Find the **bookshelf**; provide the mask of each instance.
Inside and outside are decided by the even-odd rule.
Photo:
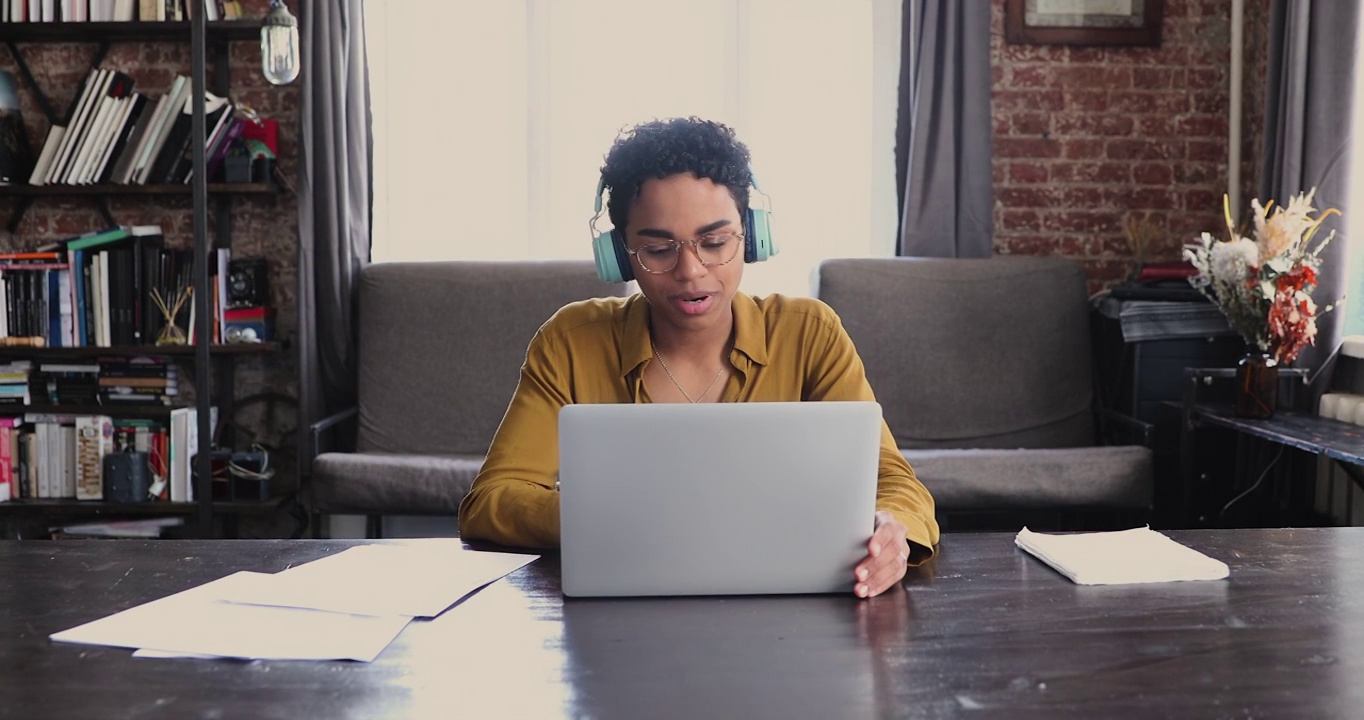
[[[183,42],[191,37],[193,23],[189,21],[158,21],[154,22],[134,21],[130,22],[108,22],[0,23],[0,41],[8,43],[49,43],[64,42],[97,43],[143,41]],[[235,19],[204,22],[206,38],[211,41],[259,41],[262,21],[258,18]]]
[[[226,96],[230,88],[228,77],[230,59],[228,42],[258,40],[261,27],[260,19],[239,19],[228,21],[201,22],[100,22],[0,23],[0,41],[6,45],[27,85],[36,90],[36,99],[51,127],[62,122],[33,74],[19,44],[72,43],[94,43],[97,47],[90,63],[91,68],[99,67],[113,42],[181,42],[199,37],[195,59],[200,59],[211,44],[216,72],[214,92]],[[15,233],[32,203],[37,199],[52,197],[87,197],[94,201],[107,224],[116,224],[107,204],[108,197],[158,195],[194,195],[194,183],[170,185],[22,185],[0,186],[0,197],[20,198],[5,225],[10,234]],[[272,183],[214,183],[207,186],[207,192],[217,200],[232,195],[274,194],[278,190]],[[196,98],[203,98],[204,82],[194,85]],[[194,33],[195,25],[203,26],[202,38]],[[225,202],[219,201],[217,211],[229,209]]]
[[[205,94],[208,90],[224,98],[230,94],[230,42],[259,40],[260,19],[207,22],[197,15],[192,22],[130,22],[0,23],[0,40],[8,49],[27,87],[31,89],[50,126],[70,120],[71,110],[59,117],[23,56],[23,45],[50,43],[94,44],[90,68],[100,67],[112,43],[135,42],[189,43],[191,54],[190,92],[192,152],[192,179],[186,184],[11,185],[0,187],[0,196],[14,206],[7,223],[13,233],[31,204],[44,198],[91,198],[109,225],[117,225],[105,199],[115,197],[154,199],[190,197],[193,210],[193,265],[190,281],[195,297],[211,297],[209,267],[214,249],[231,247],[233,199],[238,196],[275,194],[279,189],[272,183],[206,183],[204,140],[207,136]],[[227,345],[82,347],[29,348],[0,346],[0,363],[23,358],[34,364],[141,356],[161,356],[193,366],[200,452],[190,475],[195,501],[124,503],[64,498],[17,498],[0,505],[0,517],[50,521],[71,516],[146,517],[161,515],[187,515],[197,535],[215,534],[215,514],[220,517],[225,531],[232,535],[237,514],[275,511],[287,498],[256,502],[214,501],[211,474],[209,408],[217,406],[220,422],[232,427],[236,358],[279,353],[280,343],[268,342]],[[0,409],[0,415],[34,414],[107,415],[119,420],[167,420],[178,405],[107,404],[31,404],[22,408]],[[201,338],[212,337],[211,312],[197,312],[194,332]],[[210,87],[207,74],[210,55],[215,69]],[[211,204],[215,221],[212,235],[209,231],[208,215]]]

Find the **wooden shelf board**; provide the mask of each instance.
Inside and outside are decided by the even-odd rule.
[[[182,357],[195,358],[197,346],[149,346],[90,347],[64,347],[42,348],[20,347],[0,347],[0,357],[8,358],[23,357],[41,360],[52,360],[64,358],[125,357],[158,356]],[[281,347],[279,342],[263,342],[213,345],[211,351],[213,356],[235,355],[261,355],[277,353]]]
[[[176,502],[115,503],[100,501],[85,501],[68,499],[14,499],[0,504],[0,515],[34,513],[42,514],[89,515],[165,516],[172,515],[192,515],[198,512],[199,506],[197,502]],[[237,501],[217,501],[213,503],[214,514],[246,514],[272,511],[280,507],[289,496],[283,495],[259,502]]]
[[[53,184],[39,185],[14,184],[0,186],[0,196],[23,197],[104,196],[192,195],[192,186],[188,184],[154,184],[148,185],[126,184],[72,185]],[[269,183],[210,183],[207,190],[211,194],[258,195],[276,194],[279,186]]]
[[[68,404],[64,405],[34,404],[25,406],[13,405],[0,405],[0,417],[13,417],[30,414],[95,415],[107,415],[116,419],[133,419],[168,420],[173,409],[189,406],[184,404],[170,405],[127,403],[106,405]]]

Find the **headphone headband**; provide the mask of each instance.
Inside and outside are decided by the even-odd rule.
[[[599,278],[607,282],[624,282],[635,279],[626,245],[623,229],[615,229],[601,233],[597,232],[595,223],[601,216],[606,182],[604,176],[599,179],[594,204],[594,213],[588,222],[593,242],[594,257]],[[744,261],[749,263],[763,261],[779,252],[771,237],[770,209],[754,209],[751,197],[749,206],[742,219],[744,234]],[[766,197],[758,184],[756,175],[749,166],[751,184],[754,190]]]

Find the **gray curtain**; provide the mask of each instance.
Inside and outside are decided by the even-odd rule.
[[[992,125],[990,115],[990,12],[982,10],[979,3],[950,0],[904,0],[902,20],[902,46],[896,152],[901,224],[897,246],[900,255],[935,257],[989,257],[992,253]]]
[[[1360,10],[1358,2],[1331,0],[1275,0],[1271,9],[1266,100],[1265,156],[1258,192],[1262,201],[1272,198],[1279,204],[1293,194],[1317,187],[1314,206],[1361,213],[1364,209],[1348,207],[1349,151],[1352,124],[1351,109],[1356,35]],[[1338,230],[1323,256],[1322,272],[1313,298],[1322,308],[1344,295],[1347,275],[1345,226],[1337,217],[1330,219],[1314,239],[1324,238],[1328,227]],[[1294,365],[1316,372],[1328,361],[1338,343],[1346,314],[1345,308],[1319,317],[1317,345],[1305,349]],[[1324,386],[1318,382],[1312,389],[1314,395],[1321,392]],[[1350,300],[1351,306],[1360,303],[1358,295]]]
[[[356,403],[356,343],[355,292],[361,267],[370,261],[372,174],[370,104],[361,0],[331,0],[307,3],[301,10],[302,74],[299,180],[299,249],[298,318],[300,421],[301,472],[308,471],[309,423]]]

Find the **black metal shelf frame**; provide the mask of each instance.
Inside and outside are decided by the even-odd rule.
[[[59,117],[34,76],[18,45],[25,43],[95,43],[90,68],[97,68],[107,55],[111,42],[144,41],[184,43],[187,35],[191,46],[192,127],[193,175],[188,187],[146,186],[13,186],[0,193],[0,197],[15,197],[17,204],[7,224],[14,233],[34,199],[45,197],[89,197],[97,203],[98,210],[109,225],[117,225],[106,199],[112,196],[163,195],[191,194],[193,206],[194,267],[191,284],[197,289],[208,288],[210,249],[231,247],[233,198],[239,194],[275,193],[274,184],[206,184],[205,169],[207,58],[211,48],[214,63],[213,92],[224,97],[230,93],[230,42],[258,39],[261,25],[259,19],[208,22],[197,12],[189,22],[153,22],[0,24],[0,37],[14,58],[23,80],[32,90],[50,126],[70,119],[80,96],[76,92],[64,117]],[[162,353],[195,358],[199,438],[212,438],[208,410],[216,396],[221,417],[233,418],[235,399],[235,358],[249,352],[271,352],[279,346],[272,343],[257,349],[219,352],[220,347],[202,343],[190,350]],[[193,476],[197,498],[211,498],[211,453],[201,452],[196,456]],[[213,534],[214,504],[210,499],[196,502],[196,524],[204,534]],[[198,337],[210,337],[211,312],[196,314]],[[214,235],[209,237],[207,215],[210,196],[214,203]],[[58,350],[14,352],[4,347],[3,355],[25,354],[35,356],[54,353]],[[134,412],[169,412],[169,408],[150,407],[145,409],[117,408]],[[146,354],[160,354],[161,348],[147,347]],[[218,352],[223,362],[212,364],[213,352]],[[49,507],[37,502],[30,507]]]

